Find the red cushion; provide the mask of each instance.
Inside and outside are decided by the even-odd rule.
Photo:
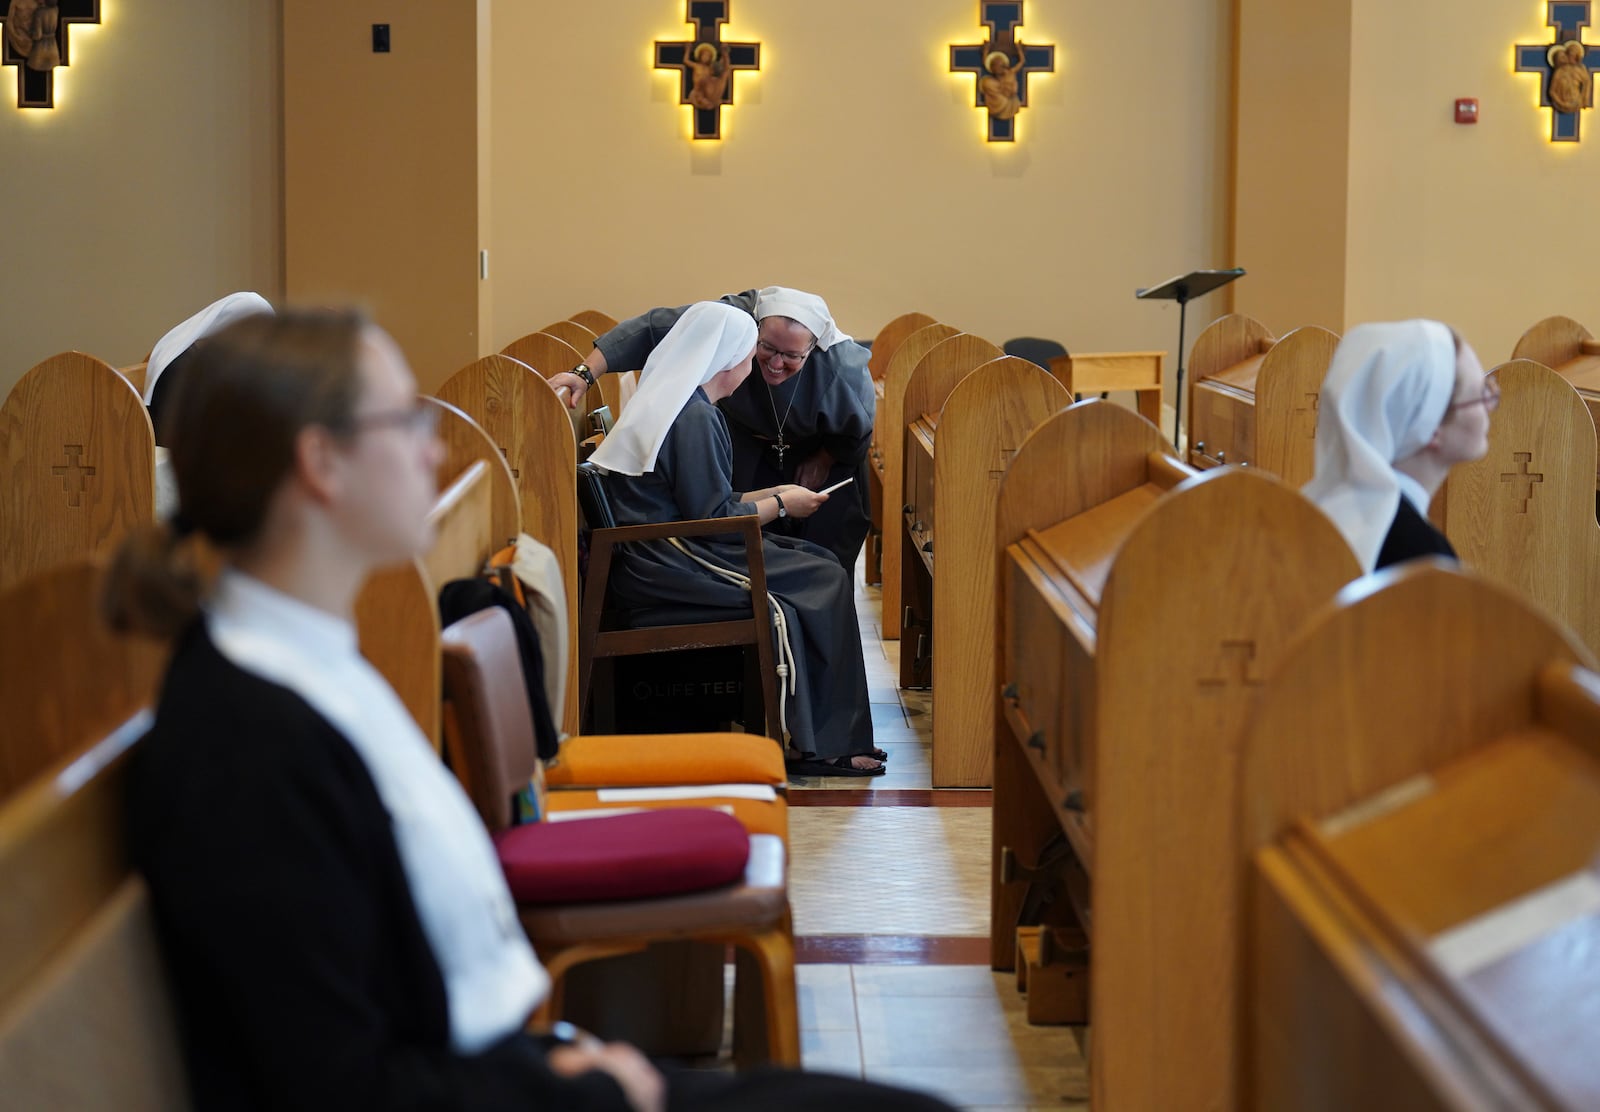
[[[678,808],[552,823],[546,822],[510,828],[496,835],[495,842],[512,894],[520,903],[543,904],[644,899],[702,891],[740,881],[749,857],[749,835],[735,817],[716,810]]]

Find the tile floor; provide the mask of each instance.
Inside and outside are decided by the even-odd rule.
[[[922,794],[931,787],[931,695],[897,688],[899,643],[881,640],[879,591],[858,581],[857,601],[877,743],[892,754],[886,776],[797,778],[791,783],[791,888],[797,937],[825,942],[832,936],[890,936],[963,940],[987,937],[991,813],[987,806],[947,806],[956,793]],[[966,1110],[1087,1109],[1088,1087],[1081,1029],[1029,1026],[1012,975],[992,973],[986,965],[914,965],[916,947],[882,946],[887,964],[812,964],[799,967],[803,1059],[807,1068],[837,1072],[927,1090]],[[831,793],[825,806],[806,806],[804,793],[815,788],[866,792],[906,789],[922,806],[834,806],[839,797]]]

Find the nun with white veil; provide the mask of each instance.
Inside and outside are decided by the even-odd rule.
[[[1360,325],[1349,332],[1340,343],[1323,384],[1318,411],[1315,476],[1303,491],[1340,529],[1366,573],[1424,555],[1457,556],[1447,539],[1427,519],[1430,502],[1454,464],[1482,459],[1487,452],[1490,415],[1499,404],[1498,386],[1486,376],[1477,355],[1451,328],[1433,320]]]
[[[646,360],[636,395],[591,461],[606,473],[607,492],[619,525],[757,515],[764,525],[780,518],[807,518],[826,502],[828,495],[792,484],[736,493],[733,487],[733,454],[728,427],[715,402],[731,394],[749,374],[758,333],[750,314],[720,302],[700,302],[687,309]],[[800,770],[820,775],[877,775],[885,768],[875,748],[860,637],[849,576],[827,550],[798,538],[764,536],[763,553],[769,593],[780,612],[778,654],[788,673],[780,678],[785,729]],[[625,545],[610,576],[618,601],[633,607],[668,605],[730,609],[748,606],[748,590],[741,582],[747,570],[742,544],[730,538],[709,537]]]

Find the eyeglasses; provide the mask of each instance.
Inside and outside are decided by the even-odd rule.
[[[1486,379],[1483,393],[1479,396],[1463,402],[1453,403],[1447,407],[1446,416],[1458,410],[1481,404],[1485,407],[1486,413],[1492,413],[1497,409],[1501,399],[1501,391],[1497,382],[1492,379]]]
[[[769,358],[780,358],[791,363],[803,362],[815,348],[815,344],[810,345],[804,352],[793,352],[781,351],[765,341],[758,339],[757,348],[761,353]]]
[[[440,408],[428,401],[420,399],[410,408],[355,416],[350,423],[351,431],[356,432],[387,428],[399,428],[420,436],[433,436],[439,427]]]

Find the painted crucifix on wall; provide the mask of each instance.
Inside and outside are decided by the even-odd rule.
[[[955,73],[970,72],[977,76],[977,106],[987,110],[987,137],[990,142],[1014,142],[1016,138],[1016,116],[1028,103],[1027,74],[1054,71],[1055,45],[1024,45],[1016,31],[1023,23],[1023,0],[1005,2],[979,1],[979,22],[988,28],[988,40],[980,44],[950,46],[950,71]]]
[[[675,69],[681,72],[680,103],[693,109],[693,139],[714,140],[722,138],[722,109],[734,103],[734,71],[758,71],[760,67],[760,43],[721,41],[722,26],[731,19],[731,0],[688,0],[686,19],[696,27],[694,37],[686,42],[655,42],[655,65],[657,69]]]
[[[16,66],[18,74],[17,106],[25,108],[54,108],[54,70],[69,63],[69,28],[72,23],[100,23],[100,0],[0,0],[0,66]]]
[[[1547,24],[1554,29],[1555,44],[1520,44],[1514,47],[1514,61],[1517,72],[1541,75],[1541,105],[1552,110],[1551,141],[1556,142],[1576,142],[1580,140],[1581,111],[1594,105],[1593,74],[1600,66],[1600,47],[1583,42],[1584,28],[1591,26],[1591,3],[1587,1],[1550,0],[1547,4]]]

